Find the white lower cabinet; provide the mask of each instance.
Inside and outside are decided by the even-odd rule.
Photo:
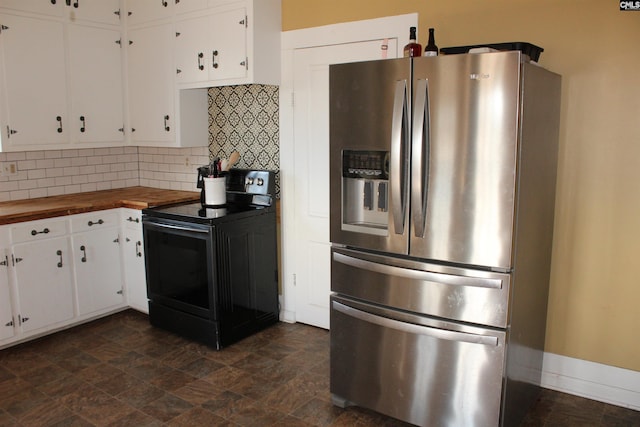
[[[12,309],[11,294],[9,286],[9,261],[8,250],[0,246],[0,318],[0,341],[8,339],[14,336],[15,332],[15,323]]]
[[[114,209],[0,226],[0,349],[5,347],[91,319],[99,317],[130,306],[137,310],[148,313],[141,211],[133,209],[118,208]]]
[[[12,263],[17,293],[16,307],[18,327],[23,334],[32,331],[38,331],[55,326],[74,318],[73,290],[71,257],[68,237],[65,236],[12,245]]]
[[[115,211],[101,211],[89,214],[78,215],[71,220],[73,233],[71,237],[78,307],[78,315],[82,316],[122,305],[124,301],[121,263],[120,259],[119,212]],[[82,232],[75,233],[76,229]]]
[[[124,279],[127,292],[127,302],[130,307],[137,310],[148,314],[148,305],[146,285],[146,277],[141,213],[139,210],[127,209],[122,209],[123,227],[122,255],[124,274]]]

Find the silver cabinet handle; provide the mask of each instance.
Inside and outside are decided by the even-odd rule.
[[[426,281],[455,286],[465,286],[498,289],[502,289],[502,280],[493,278],[487,278],[467,276],[460,276],[448,274],[417,270],[378,263],[334,252],[333,259],[337,262],[357,268],[382,274],[416,280]]]
[[[493,346],[498,346],[499,342],[498,337],[492,336],[453,331],[408,323],[403,322],[386,317],[382,317],[356,309],[333,300],[332,308],[337,311],[354,318],[384,327],[394,329],[402,332],[432,337],[438,339],[484,345]]]
[[[391,200],[395,233],[400,235],[404,234],[405,221],[406,191],[406,183],[407,179],[406,174],[405,155],[408,125],[407,114],[407,84],[406,80],[400,80],[396,82],[393,111],[391,135],[391,163],[390,167],[391,181]]]

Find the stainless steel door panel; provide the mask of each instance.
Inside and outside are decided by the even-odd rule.
[[[343,400],[422,426],[499,426],[506,332],[445,322],[386,309],[334,296],[331,305],[331,393],[337,401]]]
[[[373,61],[332,65],[330,71],[330,238],[335,243],[395,253],[408,253],[409,208],[409,190],[408,186],[410,143],[410,61],[406,59],[392,59],[383,61]],[[369,233],[366,228],[343,223],[342,154],[343,150],[388,151],[390,159],[388,188],[390,204],[388,211],[388,223],[382,227],[371,228]],[[362,198],[352,200],[343,200],[345,204],[354,206],[362,204]]]
[[[420,159],[413,158],[412,185],[420,187],[412,190],[412,221],[426,221],[411,228],[410,256],[463,264],[507,268],[511,268],[512,240],[515,205],[516,163],[518,144],[520,57],[519,52],[499,52],[486,54],[444,56],[436,58],[419,58],[414,60],[414,87],[417,92],[413,97],[419,105],[414,106],[414,137],[421,138]],[[424,208],[427,214],[421,218],[419,214]]]
[[[332,248],[331,290],[340,294],[382,305],[412,312],[489,326],[504,328],[508,326],[508,301],[510,285],[510,274],[458,268],[420,262],[399,258],[361,252],[342,248]]]

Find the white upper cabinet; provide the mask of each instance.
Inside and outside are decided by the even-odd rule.
[[[170,18],[174,12],[174,8],[173,7],[175,0],[128,0],[128,25],[135,25],[165,18]]]
[[[49,0],[10,2],[2,0],[0,4],[0,90],[4,95],[0,98],[0,151],[16,151],[122,145],[124,141],[124,101],[122,60],[123,52],[121,45],[122,29],[119,16],[120,0],[65,0],[53,2]],[[53,11],[50,6],[58,7],[60,14],[44,13]]]
[[[95,144],[110,143],[122,143],[124,136],[123,91],[122,76],[122,62],[121,33],[116,30],[90,27],[83,25],[69,25],[68,30],[69,56],[69,83],[71,91],[71,105],[69,125],[73,141]]]
[[[135,25],[142,24],[163,19],[169,19],[178,14],[182,14],[206,9],[212,3],[228,3],[235,0],[128,0],[128,25]]]
[[[64,6],[66,0],[0,0],[0,7],[20,11],[38,13],[47,15],[60,17],[65,13]]]
[[[128,62],[129,96],[129,105],[131,129],[131,139],[134,145],[142,145],[170,143],[175,140],[175,116],[173,75],[174,71],[172,43],[174,37],[172,24],[162,24],[129,31]]]
[[[240,84],[279,84],[280,74],[280,47],[281,15],[280,0],[245,0],[231,3],[219,1],[209,3],[216,5],[202,12],[176,17],[176,81],[179,88],[190,88]]]
[[[230,79],[246,79],[248,66],[246,43],[246,8],[237,8],[208,15],[177,21],[176,26],[176,41],[175,45],[176,59],[176,79],[178,83],[191,83]]]
[[[119,26],[121,18],[121,11],[120,0],[70,0],[70,9],[66,12],[70,14],[70,21],[85,21],[104,24]],[[56,0],[57,2],[66,4],[66,0]]]
[[[41,149],[58,146],[68,141],[67,95],[63,23],[45,19],[8,15],[0,15],[0,24],[2,28],[0,35],[1,58],[0,70],[5,78],[0,85],[3,89],[1,123],[1,132],[2,150]]]

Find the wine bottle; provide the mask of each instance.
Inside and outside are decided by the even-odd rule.
[[[409,43],[404,46],[404,57],[417,57],[421,55],[422,47],[419,43],[416,42],[416,27],[410,27]]]
[[[435,43],[434,28],[429,28],[429,35],[428,42],[425,48],[424,55],[425,56],[437,56],[438,54],[438,48]]]

